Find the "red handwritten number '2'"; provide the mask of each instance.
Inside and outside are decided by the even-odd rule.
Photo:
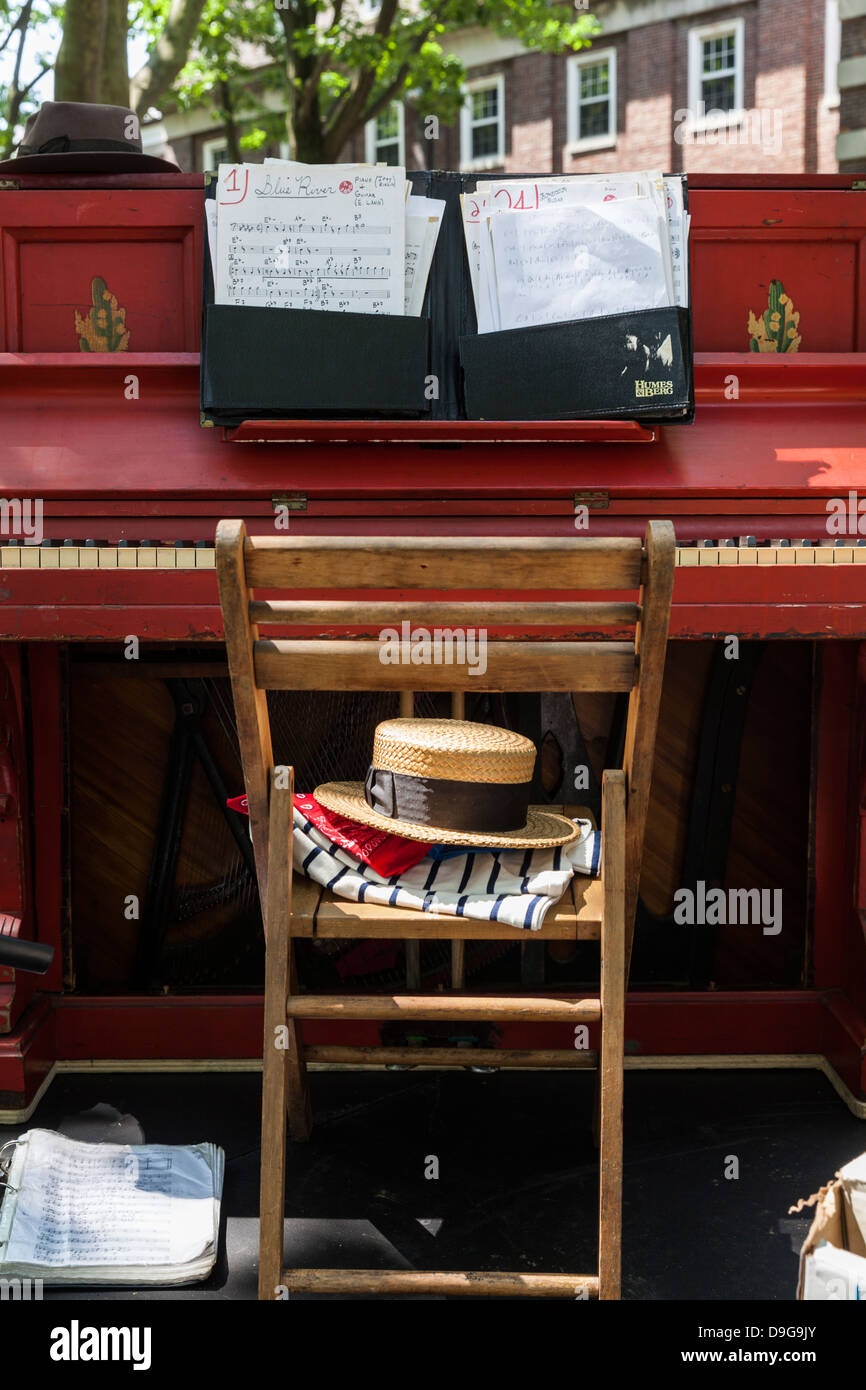
[[[249,170],[244,170],[243,179],[243,190],[238,187],[238,169],[233,167],[223,181],[223,191],[240,195],[236,197],[228,198],[221,196],[219,200],[221,205],[230,205],[243,202],[247,194],[248,188]]]

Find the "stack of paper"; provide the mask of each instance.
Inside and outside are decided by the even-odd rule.
[[[269,159],[263,164],[219,165],[216,199],[206,201],[207,224],[217,304],[420,316],[445,201],[411,195],[404,168],[364,164],[312,165]]]
[[[6,1149],[13,1151],[0,1216],[0,1277],[37,1278],[48,1284],[101,1285],[147,1284],[178,1285],[206,1278],[216,1261],[220,1205],[225,1162],[223,1150],[208,1142],[192,1146],[120,1145],[75,1141],[52,1131],[33,1129]]]
[[[475,193],[463,195],[461,202],[469,269],[480,333],[671,306],[688,306],[687,250],[689,218],[684,208],[681,180],[655,171],[601,175],[555,176],[535,180],[505,179],[478,183]]]

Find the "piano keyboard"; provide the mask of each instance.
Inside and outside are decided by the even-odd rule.
[[[154,544],[146,540],[141,542],[122,542],[116,545],[90,540],[84,541],[45,542],[38,547],[21,544],[0,546],[0,569],[17,568],[42,569],[113,569],[184,570],[215,569],[215,549],[207,542],[174,542]]]
[[[62,542],[45,542],[38,546],[15,543],[0,546],[0,569],[129,569],[187,571],[215,568],[215,549],[205,541],[179,541],[153,544],[149,541],[119,543],[115,545],[92,540],[80,541],[66,540]],[[866,564],[866,538],[854,540],[840,539],[829,545],[805,540],[778,539],[758,542],[751,536],[736,540],[704,540],[676,547],[676,563],[680,567],[767,565],[815,565]]]

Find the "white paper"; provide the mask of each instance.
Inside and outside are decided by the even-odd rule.
[[[4,1265],[37,1265],[47,1269],[132,1266],[180,1266],[199,1258],[215,1240],[215,1206],[214,1177],[201,1147],[141,1146],[86,1143],[46,1130],[33,1129],[27,1133],[26,1145],[16,1150],[10,1181],[19,1185],[10,1231],[2,1252]]]
[[[217,256],[217,206],[215,200],[205,199],[205,222],[213,275],[216,276]]]
[[[404,310],[405,315],[417,316],[421,314],[426,287],[445,207],[445,201],[410,195],[406,204],[406,232]]]
[[[215,302],[221,304],[330,310],[402,315],[404,310],[405,246],[405,170],[390,166],[343,169],[336,166],[277,167],[262,165],[220,165],[217,190],[218,224]]]
[[[668,177],[664,181],[669,236],[670,244],[674,303],[688,308],[688,255],[687,236],[688,218],[684,210],[683,191],[681,180],[675,177]]]
[[[806,1257],[803,1290],[803,1301],[866,1301],[866,1259],[825,1243]]]
[[[840,1169],[839,1175],[851,1204],[852,1212],[863,1240],[866,1245],[866,1152],[848,1163]]]
[[[482,217],[486,215],[487,200],[483,194],[477,193],[461,195],[460,200],[470,280],[477,317],[481,316],[479,283],[480,279],[481,231]]]
[[[549,177],[535,180],[492,180],[484,182],[483,193],[490,211],[535,211],[556,206],[590,204],[638,196],[642,193],[639,175],[614,175]]]
[[[592,207],[570,206],[524,215],[517,211],[489,217],[502,329],[637,311],[669,305],[670,299],[656,206],[651,198],[620,199]]]

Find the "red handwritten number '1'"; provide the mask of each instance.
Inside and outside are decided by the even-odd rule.
[[[242,189],[238,187],[237,174],[237,168],[232,168],[223,182],[223,189],[227,192],[241,195],[233,198],[220,197],[220,205],[239,203],[245,199],[248,189],[249,171],[244,169],[243,185]]]

